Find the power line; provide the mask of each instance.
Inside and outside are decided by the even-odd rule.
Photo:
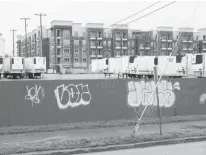
[[[109,26],[110,27],[121,22],[130,18],[148,9],[157,4],[161,2],[162,1],[159,1],[155,3],[137,12],[119,21]]]
[[[120,25],[119,27],[113,28],[114,29],[117,29],[127,25],[128,24],[132,23],[147,16],[160,10],[176,2],[177,1],[174,1],[161,7],[147,14],[140,17],[125,24]],[[111,30],[112,30],[112,29],[111,29]]]

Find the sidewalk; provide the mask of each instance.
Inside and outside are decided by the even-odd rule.
[[[96,129],[76,130],[65,131],[51,132],[46,132],[34,133],[26,134],[10,135],[0,136],[0,148],[1,148],[5,145],[11,144],[26,143],[36,141],[42,141],[52,139],[60,138],[69,140],[73,140],[85,138],[101,138],[113,136],[112,137],[122,136],[126,136],[131,135],[132,131],[133,131],[134,127],[116,127],[114,128],[106,128]],[[199,127],[204,126],[206,129],[206,121],[196,121],[194,122],[183,122],[177,123],[163,124],[162,127],[163,132],[172,132],[184,130],[188,128],[190,128],[194,126]],[[143,134],[150,133],[159,132],[159,124],[156,124],[152,125],[142,125],[139,129],[136,134]]]

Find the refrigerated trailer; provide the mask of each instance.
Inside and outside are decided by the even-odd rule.
[[[24,71],[24,58],[22,57],[5,57],[3,61],[3,74],[5,78],[9,76],[12,76],[14,78],[18,77],[23,78],[25,72]]]
[[[46,57],[28,57],[24,59],[26,60],[24,62],[25,70],[25,75],[29,78],[37,77],[37,76],[41,77],[41,73],[42,74],[46,72]]]

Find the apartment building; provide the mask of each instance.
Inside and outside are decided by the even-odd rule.
[[[197,52],[197,53],[201,53],[206,52],[206,28],[200,28],[202,29],[198,29],[195,33],[194,31],[194,41],[196,41],[196,42],[195,46],[194,46]]]
[[[194,36],[193,32],[194,30],[193,28],[181,27],[183,28],[178,28],[175,34],[174,39],[175,40],[177,41],[179,37],[181,37],[180,42],[178,46],[178,53],[181,54],[189,53],[193,53],[195,52],[194,47]]]

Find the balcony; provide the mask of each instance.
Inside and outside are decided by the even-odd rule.
[[[103,55],[99,55],[96,57],[101,58],[103,57]]]
[[[187,50],[187,48],[183,48],[183,50]]]
[[[93,54],[92,54],[89,56],[93,58],[97,56]]]
[[[139,49],[144,49],[144,47],[140,47]]]
[[[163,39],[160,41],[165,42],[166,42],[166,39]]]
[[[94,36],[90,36],[90,40],[96,40],[96,37]]]
[[[204,46],[203,51],[206,51],[206,48]]]
[[[166,50],[166,48],[162,48],[162,50]]]
[[[194,41],[192,40],[188,40],[189,43],[192,43]]]
[[[183,40],[184,43],[188,42],[186,41],[188,40]]]
[[[96,39],[98,40],[102,40],[103,39],[102,36],[100,36]]]
[[[92,45],[90,45],[90,48],[96,48],[96,46]]]
[[[121,49],[121,47],[119,46],[117,46],[116,49]]]
[[[98,49],[102,49],[104,47],[102,46],[97,46]]]
[[[206,43],[206,40],[203,40],[203,43]]]
[[[119,38],[115,38],[115,40],[120,41],[122,39],[118,37]]]
[[[127,46],[123,46],[122,49],[127,49]]]
[[[193,48],[188,48],[188,50],[193,50]]]
[[[148,49],[152,49],[149,47],[145,47],[145,49],[150,50]]]
[[[171,38],[170,40],[169,38],[168,42],[172,42]]]
[[[127,41],[129,39],[126,38],[122,38],[123,41]]]
[[[169,46],[168,50],[172,50],[171,46],[170,48]]]

